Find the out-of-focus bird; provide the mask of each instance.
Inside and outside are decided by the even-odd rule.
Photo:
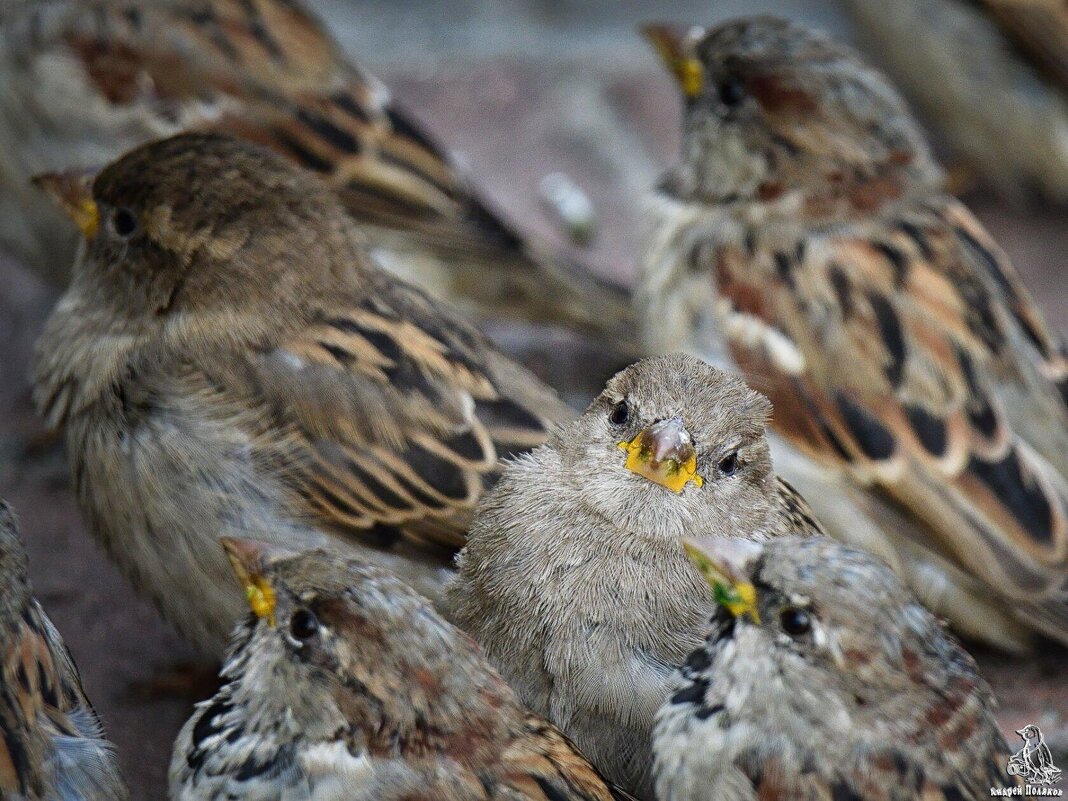
[[[652,231],[643,260],[640,294],[648,316],[647,335],[654,349],[716,354],[724,342],[749,382],[773,401],[776,467],[807,496],[830,533],[879,554],[902,572],[924,604],[951,619],[961,633],[1010,648],[1025,648],[1036,632],[1068,642],[1068,360],[1004,253],[964,206],[942,191],[940,175],[921,133],[896,91],[852,51],[818,32],[773,18],[751,18],[680,36],[662,27],[651,32],[680,82],[686,101],[682,156],[663,178],[650,213]]]
[[[242,602],[215,541],[219,535],[238,535],[302,546],[332,546],[390,566],[430,596],[436,592],[469,524],[476,501],[496,476],[498,458],[540,445],[551,422],[571,416],[553,392],[495,350],[483,336],[426,294],[378,269],[363,250],[361,236],[331,191],[310,176],[259,146],[216,134],[185,134],[141,147],[109,166],[90,182],[70,175],[42,178],[86,234],[81,260],[37,347],[36,403],[49,424],[64,431],[76,489],[87,523],[131,582],[191,641],[220,656]]]
[[[484,801],[626,801],[630,796],[613,790],[555,727],[526,710],[469,637],[440,618],[421,597],[389,573],[321,551],[294,555],[257,541],[223,540],[254,613],[238,626],[222,674],[225,683],[214,698],[199,704],[177,739],[170,771],[171,797],[177,801]]]
[[[6,503],[0,500],[0,797],[9,801],[120,801],[127,798],[127,790],[118,772],[112,747],[105,739],[98,717],[84,694],[77,668],[58,631],[34,598],[27,574],[27,559],[21,543],[14,514]]]
[[[1068,6],[1055,0],[900,0],[888,4],[870,0],[847,0],[862,42],[871,50],[922,114],[948,144],[955,158],[1009,199],[1020,201],[1038,196],[1061,203],[1068,201]]]
[[[803,500],[773,472],[763,431],[770,408],[766,399],[734,378],[693,357],[680,355],[643,360],[616,375],[580,419],[558,428],[545,445],[506,464],[500,481],[481,503],[445,602],[452,621],[474,636],[523,701],[561,727],[608,777],[643,798],[652,799],[650,734],[656,712],[667,696],[669,676],[703,638],[712,605],[705,583],[683,553],[681,538],[693,534],[763,538],[820,531]]]
[[[77,0],[14,1],[0,8],[0,242],[25,254],[55,282],[67,283],[76,234],[29,184],[31,175],[48,171],[102,167],[136,145],[187,130],[218,130],[266,145],[335,188],[385,267],[474,314],[560,323],[619,339],[634,332],[628,293],[530,243],[492,211],[441,147],[395,104],[384,84],[349,61],[315,18],[294,0]]]
[[[991,789],[1015,785],[1006,772],[1009,750],[993,716],[994,698],[969,655],[914,598],[885,563],[865,553],[823,537],[802,539],[784,538],[764,543],[710,538],[689,541],[686,547],[719,603],[706,644],[691,654],[673,681],[672,696],[659,713],[654,738],[658,801],[741,801],[745,799],[935,801],[985,798]]]

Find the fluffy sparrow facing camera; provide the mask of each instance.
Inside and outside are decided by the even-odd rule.
[[[654,740],[658,801],[736,800],[766,798],[818,801],[833,799],[884,799],[888,801],[947,801],[988,797],[991,788],[1017,785],[1006,771],[1010,751],[993,717],[994,698],[971,658],[931,614],[920,605],[883,561],[821,536],[807,539],[784,538],[764,543],[718,539],[691,540],[686,546],[719,603],[706,644],[692,653],[674,680],[671,697],[658,716]]]
[[[547,444],[505,464],[500,482],[483,499],[445,600],[452,620],[475,637],[524,702],[562,728],[609,778],[647,800],[652,798],[650,734],[655,714],[667,696],[671,673],[702,640],[713,605],[705,583],[682,551],[681,538],[698,533],[761,539],[784,534],[819,531],[802,500],[773,473],[764,431],[771,405],[740,381],[694,358],[682,355],[651,358],[616,375],[581,418],[557,428]]]
[[[386,267],[470,312],[494,318],[519,316],[621,337],[634,330],[628,294],[529,242],[487,206],[445,150],[393,101],[386,86],[350,61],[314,16],[295,0],[63,0],[12,1],[0,9],[0,242],[15,248],[56,283],[66,284],[76,241],[72,230],[29,185],[29,177],[40,172],[103,166],[139,144],[187,130],[216,130],[266,145],[335,189]]]
[[[117,768],[112,746],[106,741],[97,715],[84,694],[77,668],[58,631],[34,598],[27,574],[27,558],[20,540],[15,516],[9,506],[0,500],[0,797],[12,801],[121,801],[129,796]]]
[[[878,554],[900,571],[923,602],[952,621],[961,633],[1010,648],[1026,648],[1035,631],[1068,642],[1068,361],[1006,257],[964,206],[946,194],[922,134],[898,94],[851,50],[799,24],[753,17],[679,37],[660,27],[649,31],[672,67],[686,96],[682,157],[662,180],[640,284],[651,339],[659,349],[715,353],[722,337],[747,380],[774,403],[773,428],[785,442],[775,453],[778,469],[807,496],[831,534]]]
[[[481,334],[425,294],[377,269],[362,249],[362,240],[333,193],[312,177],[257,146],[215,134],[185,134],[141,147],[104,169],[91,183],[69,175],[42,179],[86,233],[83,254],[38,346],[35,398],[47,421],[65,432],[75,486],[87,523],[131,581],[191,641],[221,656],[231,624],[243,607],[216,539],[222,535],[262,538],[295,546],[331,546],[389,566],[429,595],[435,594],[484,489],[495,477],[498,458],[542,443],[549,423],[571,415],[551,391],[496,351]]]
[[[1068,10],[1062,4],[1045,0],[909,0],[883,4],[873,0],[847,0],[861,41],[875,54],[926,121],[931,123],[951,150],[952,158],[1012,201],[1034,200],[1036,196],[1059,203],[1068,201],[1068,39]]]
[[[223,540],[254,613],[238,626],[221,676],[225,683],[214,698],[200,704],[177,738],[170,773],[172,798],[176,801],[457,801],[625,801],[630,797],[611,789],[559,731],[523,708],[513,692],[491,668],[470,638],[440,618],[424,599],[387,572],[322,551],[294,555],[254,541]]]

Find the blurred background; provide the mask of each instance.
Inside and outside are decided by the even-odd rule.
[[[918,44],[908,39],[896,42],[869,20],[861,28],[839,0],[596,2],[589,0],[366,0],[362,2],[309,2],[353,59],[382,79],[403,106],[469,167],[479,188],[521,229],[571,253],[594,270],[625,282],[631,277],[639,240],[639,209],[643,196],[676,151],[680,110],[677,92],[636,28],[643,21],[708,24],[736,15],[770,12],[799,19],[879,50],[879,57],[907,61]],[[26,443],[46,449],[44,435],[30,405],[27,375],[32,346],[58,290],[41,282],[11,254],[0,252],[0,495],[11,501],[20,515],[38,597],[64,635],[81,668],[88,689],[117,747],[135,799],[162,799],[172,741],[195,699],[160,686],[159,677],[199,660],[124,584],[82,528],[64,469],[56,460],[25,459]],[[1060,265],[1068,247],[1068,228],[1062,222],[1064,206],[1011,191],[994,192],[955,153],[951,133],[936,136],[964,196],[1013,259],[1055,330],[1068,330],[1068,287]],[[1001,700],[1000,720],[1011,744],[1019,745],[1014,729],[1037,723],[1065,765],[1068,759],[1068,652],[1053,648],[1036,659],[1016,660],[981,651],[976,655]],[[581,406],[610,365],[599,364],[589,346],[560,334],[542,334],[538,347],[524,348],[532,365],[560,384],[572,377],[568,399]],[[587,245],[578,245],[543,198],[543,179],[560,172],[591,201],[595,219]],[[524,329],[501,324],[489,333],[515,346],[527,335]]]

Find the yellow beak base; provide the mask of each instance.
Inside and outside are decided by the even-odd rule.
[[[630,441],[617,443],[617,447],[627,453],[625,468],[676,493],[681,493],[688,483],[692,482],[698,487],[703,486],[703,480],[697,473],[697,452],[681,417],[677,416],[657,421],[641,431]]]
[[[681,462],[675,459],[666,459],[660,462],[656,460],[642,433],[629,442],[620,442],[616,447],[628,453],[625,465],[627,469],[676,493],[681,493],[687,484],[693,482],[698,488],[703,485],[703,478],[696,474],[696,456],[692,455],[687,459]]]
[[[259,573],[258,565],[262,559],[262,544],[246,540],[223,538],[222,543],[226,551],[235,574],[245,593],[247,602],[255,615],[264,620],[273,628],[275,623],[276,594],[269,581]]]
[[[686,46],[686,37],[676,28],[669,25],[651,24],[643,27],[642,32],[651,43],[670,73],[674,76],[682,92],[687,99],[694,99],[700,92],[704,83],[704,70],[700,61],[689,52]]]
[[[38,175],[32,181],[47,193],[71,219],[86,239],[93,239],[99,230],[100,222],[100,210],[92,195],[92,184],[93,174],[85,172],[63,172]]]
[[[683,548],[692,562],[712,589],[714,600],[726,609],[736,618],[746,615],[750,616],[754,623],[760,624],[757,590],[751,582],[743,580],[732,580],[719,565],[714,562],[704,550],[692,542],[684,541]]]

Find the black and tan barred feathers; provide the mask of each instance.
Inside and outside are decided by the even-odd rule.
[[[712,312],[732,356],[747,378],[774,403],[773,428],[796,448],[782,473],[799,484],[835,535],[848,541],[879,542],[912,573],[916,592],[970,633],[1023,647],[1017,624],[989,625],[990,618],[1015,616],[1024,627],[1064,640],[1068,632],[1068,359],[1007,258],[965,206],[948,195],[922,131],[893,87],[855,52],[818,31],[780,19],[754,16],[698,31],[672,45],[702,76],[687,104],[682,157],[663,180],[658,232],[642,269],[650,330],[666,317],[686,346],[714,354],[700,320]],[[985,603],[993,588],[1002,608]]]
[[[8,505],[0,500],[0,797],[14,801],[115,801],[126,798],[126,789],[118,774],[110,744],[105,739],[95,712],[84,694],[76,667],[59,634],[33,596],[26,573],[27,559],[18,535],[16,520]]]
[[[460,546],[475,503],[496,478],[499,459],[528,450],[544,441],[550,419],[533,403],[525,404],[503,387],[482,352],[491,346],[480,333],[453,320],[435,318],[432,303],[419,292],[411,289],[365,298],[346,314],[330,317],[285,342],[267,360],[295,357],[306,365],[318,365],[381,389],[375,404],[357,412],[375,432],[352,430],[347,437],[343,426],[328,439],[307,431],[302,444],[313,455],[292,478],[314,513],[385,545],[392,543],[404,528],[410,533],[435,529],[453,545]]]
[[[313,16],[290,0],[153,0],[136,4],[123,0],[53,1],[15,6],[8,12],[13,65],[30,70],[37,59],[74,59],[92,96],[75,102],[103,105],[107,111],[97,117],[87,154],[98,152],[96,168],[141,142],[186,130],[213,130],[264,145],[312,172],[336,191],[391,270],[435,291],[470,312],[493,317],[517,315],[536,320],[553,320],[621,338],[630,334],[632,319],[626,292],[526,240],[483,201],[443,147],[393,102],[385,85],[350,61]],[[39,152],[27,169],[38,173],[43,167]],[[47,140],[37,150],[49,152]]]
[[[963,207],[949,200],[901,219],[884,239],[832,235],[808,240],[792,254],[723,252],[716,266],[717,285],[737,319],[753,318],[783,334],[787,355],[750,348],[742,337],[728,341],[740,365],[775,405],[775,427],[819,459],[846,464],[862,482],[880,486],[940,531],[940,546],[991,582],[1019,587],[1025,596],[1035,592],[1055,596],[1065,591],[1057,570],[1068,547],[1068,517],[1064,454],[1040,431],[1061,426],[1067,361],[1005,257]],[[1031,398],[1039,419],[1021,418],[1017,404],[1026,396]],[[972,530],[985,542],[981,554],[959,532]],[[849,370],[840,369],[846,354],[852,354]]]

